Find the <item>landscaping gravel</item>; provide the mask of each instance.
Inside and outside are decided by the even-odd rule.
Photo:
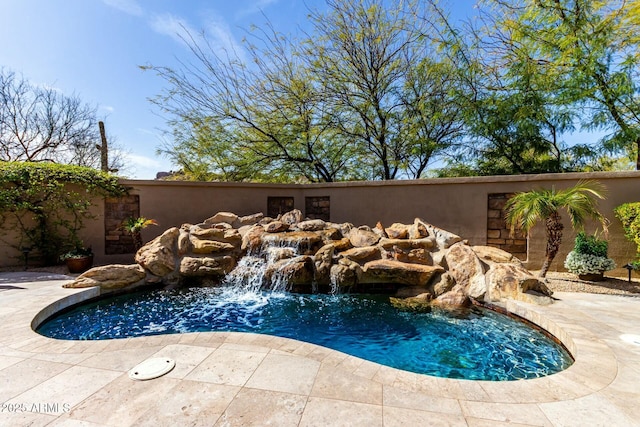
[[[548,272],[547,277],[547,285],[553,292],[578,292],[599,294],[632,295],[640,296],[640,280],[633,277],[630,283],[627,278],[611,277],[605,277],[604,280],[595,282],[581,280],[574,274],[563,272]],[[532,273],[537,274],[537,272]]]

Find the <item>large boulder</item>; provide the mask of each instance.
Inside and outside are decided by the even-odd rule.
[[[482,300],[486,292],[486,288],[483,264],[471,248],[463,243],[459,242],[450,247],[446,253],[445,257],[449,272],[455,281],[457,285],[462,286],[466,294],[476,299]]]
[[[270,266],[265,272],[265,276],[271,283],[272,287],[285,290],[290,285],[300,285],[309,284],[313,281],[314,275],[314,264],[311,256],[299,256],[294,258],[280,260]]]
[[[186,228],[184,226],[180,228],[178,240],[177,242],[178,256],[183,256],[190,252],[192,248],[189,231],[190,227]]]
[[[389,283],[402,284],[412,286],[426,286],[433,275],[445,270],[439,266],[429,266],[417,264],[409,264],[391,260],[374,260],[366,263],[363,268],[361,283],[365,284],[372,283]]]
[[[176,268],[177,240],[180,234],[180,230],[176,226],[165,231],[164,233],[142,247],[136,254],[135,261],[144,268],[156,276],[161,277],[165,276],[173,272]]]
[[[415,219],[413,224],[408,228],[408,239],[420,239],[429,236],[428,230],[423,222],[419,219]]]
[[[228,252],[232,251],[237,248],[233,244],[219,241],[215,240],[201,240],[192,236],[191,237],[192,250],[194,254],[209,254],[223,252]]]
[[[448,231],[442,229],[430,224],[419,218],[416,218],[414,223],[418,227],[423,226],[427,231],[429,235],[434,237],[439,248],[442,249],[447,249],[456,243],[462,241],[461,237]]]
[[[331,265],[330,274],[330,284],[339,290],[344,288],[348,288],[355,285],[359,282],[359,272],[357,268],[358,264],[354,263],[350,265],[346,265],[343,263],[340,263]]]
[[[235,227],[241,225],[239,218],[236,214],[229,212],[217,212],[214,216],[209,218],[204,221],[205,224],[214,224],[225,223],[231,225]]]
[[[282,215],[280,219],[280,221],[291,226],[297,225],[299,223],[303,220],[303,216],[301,211],[297,209],[288,212]]]
[[[92,268],[79,276],[71,283],[63,285],[64,288],[82,288],[98,286],[103,290],[111,291],[116,290],[136,287],[144,283],[146,272],[142,267],[136,264],[130,265],[121,265],[117,264]]]
[[[396,247],[402,249],[426,249],[431,250],[435,245],[435,239],[431,237],[426,237],[418,239],[398,239],[384,238],[379,241],[379,246],[385,250],[389,251]]]
[[[472,303],[463,286],[457,285],[453,289],[439,296],[432,301],[432,305],[448,308],[467,307],[471,305]]]
[[[392,250],[386,250],[386,255],[394,260],[406,263],[411,263],[427,265],[434,265],[432,257],[430,252],[424,248],[412,249],[403,249],[397,246],[393,246]]]
[[[390,297],[390,303],[396,308],[400,310],[408,311],[421,312],[429,312],[431,309],[431,303],[433,296],[429,293],[422,293],[415,296],[404,298]]]
[[[262,213],[258,213],[250,215],[239,217],[240,226],[249,226],[257,224],[260,221],[264,218],[264,214]]]
[[[362,264],[368,261],[376,259],[380,259],[380,248],[376,246],[368,246],[364,247],[357,247],[341,252],[340,256]]]
[[[379,235],[370,230],[358,228],[354,228],[349,231],[348,237],[353,247],[363,247],[372,246],[378,243],[380,239]]]
[[[245,233],[242,238],[241,250],[249,252],[257,251],[261,247],[262,243],[262,236],[265,232],[264,226],[256,224],[250,227]]]
[[[514,263],[521,264],[521,261],[516,257],[510,253],[498,248],[489,246],[472,246],[472,249],[481,260],[487,263]]]
[[[273,218],[258,214],[240,217],[230,212],[220,212],[199,224],[184,224],[179,228],[171,228],[139,250],[135,258],[140,267],[129,273],[130,268],[112,267],[114,276],[132,274],[131,278],[123,280],[124,285],[111,283],[107,273],[103,273],[105,286],[126,286],[130,279],[172,285],[182,283],[182,277],[206,281],[208,277],[217,278],[230,273],[241,276],[244,272],[235,269],[242,256],[261,257],[254,265],[267,264],[266,271],[246,273],[263,283],[275,283],[285,289],[311,291],[312,284],[323,290],[353,287],[357,290],[367,290],[367,285],[402,287],[397,296],[416,298],[405,302],[408,306],[429,304],[452,305],[466,305],[469,297],[480,300],[495,301],[510,298],[541,303],[551,300],[549,289],[526,270],[520,261],[507,252],[487,246],[469,246],[458,236],[416,218],[412,224],[394,223],[386,228],[379,222],[374,228],[364,225],[355,228],[351,223],[332,223],[317,219],[304,220],[298,209]],[[96,282],[90,275],[77,282],[75,286],[93,286]]]
[[[318,231],[327,228],[326,222],[320,219],[311,219],[313,220],[308,220],[300,222],[296,225],[297,229],[303,231]]]
[[[301,253],[312,251],[311,254],[315,253],[323,244],[322,236],[316,232],[294,231],[289,232],[273,233],[266,233],[262,235],[262,242],[278,246],[285,246],[297,248]]]
[[[393,239],[406,239],[409,234],[409,226],[404,224],[398,223],[393,223],[389,228],[385,228],[385,232],[388,238]]]
[[[182,276],[189,277],[218,276],[222,276],[232,271],[236,264],[236,259],[228,255],[223,256],[213,257],[183,257],[180,263],[179,271]]]
[[[276,220],[264,225],[264,228],[265,232],[270,233],[280,233],[289,230],[290,226],[290,224],[280,221]]]
[[[487,290],[485,300],[497,302],[507,298],[527,301],[536,300],[535,302],[539,304],[550,304],[552,293],[544,283],[534,276],[519,263],[499,263],[491,266],[486,275]]]
[[[432,281],[432,288],[433,294],[437,297],[443,294],[452,290],[456,283],[453,277],[450,272],[445,272],[434,277]]]
[[[334,244],[326,244],[317,251],[314,257],[314,264],[315,268],[314,279],[316,283],[323,285],[330,284],[330,274],[336,247]]]

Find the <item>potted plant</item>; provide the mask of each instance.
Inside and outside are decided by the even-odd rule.
[[[615,262],[612,259],[607,257],[608,247],[608,242],[605,240],[598,239],[596,235],[588,236],[582,231],[576,236],[574,249],[568,254],[564,264],[565,268],[570,272],[577,275],[582,280],[597,281],[602,280],[604,276],[604,272],[616,268]]]
[[[90,268],[93,263],[93,253],[91,247],[86,248],[81,245],[77,245],[71,250],[63,254],[61,258],[65,263],[70,273],[82,273]]]

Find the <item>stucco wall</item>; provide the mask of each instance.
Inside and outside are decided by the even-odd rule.
[[[144,240],[150,240],[168,228],[186,223],[197,223],[219,211],[230,211],[240,215],[267,211],[267,197],[293,197],[297,208],[305,212],[305,197],[330,196],[330,221],[374,225],[379,221],[387,226],[394,222],[412,222],[415,217],[419,217],[437,226],[459,234],[473,244],[486,244],[488,194],[526,191],[536,188],[567,188],[582,179],[597,179],[607,187],[607,199],[600,203],[600,210],[611,222],[609,237],[610,256],[621,266],[635,257],[635,246],[625,239],[619,222],[613,214],[613,209],[622,203],[640,200],[640,172],[618,172],[613,173],[590,173],[435,179],[408,181],[363,182],[293,185],[148,181],[128,180],[122,183],[132,188],[132,194],[140,195],[140,214],[145,217],[156,219],[160,226],[147,228],[143,233]],[[97,263],[130,262],[132,255],[104,256],[104,204],[97,200],[96,220],[87,222],[84,241],[94,247]],[[528,266],[535,270],[541,265],[545,248],[544,228],[537,226],[530,234],[528,252]],[[550,269],[561,271],[565,256],[572,247],[574,235],[567,222],[563,248]],[[626,270],[617,270],[617,274],[626,274]],[[593,231],[596,226],[590,225],[587,231]]]

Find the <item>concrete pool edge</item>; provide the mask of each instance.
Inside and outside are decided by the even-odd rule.
[[[590,331],[577,325],[564,323],[562,317],[554,319],[554,311],[548,308],[562,305],[562,300],[548,306],[540,306],[513,300],[509,300],[499,306],[504,310],[536,325],[555,337],[566,347],[574,359],[574,363],[568,368],[552,375],[533,379],[513,381],[498,381],[506,395],[504,397],[492,396],[490,401],[506,403],[512,401],[512,393],[522,393],[524,383],[535,392],[519,398],[521,403],[534,403],[554,401],[568,397],[575,398],[585,396],[602,389],[611,383],[617,374],[617,370],[606,368],[617,365],[614,354],[606,345],[594,346],[598,341]],[[423,382],[424,378],[430,378],[425,382],[442,389],[451,389],[449,382],[454,381],[466,382],[470,380],[459,380],[414,373],[378,364],[310,343],[270,335],[273,342],[271,349],[276,350],[283,346],[290,347],[289,341],[314,347],[379,366],[390,374],[395,371],[395,376],[400,378],[399,382],[411,389],[415,389],[415,384]],[[35,328],[49,317],[64,309],[101,296],[99,288],[70,289],[61,288],[62,292],[68,294],[51,302],[35,314],[30,323],[32,333],[44,340],[63,341],[45,337],[35,332]],[[256,334],[233,332],[202,332],[198,334],[210,334],[224,337],[248,335],[249,337]],[[123,339],[137,348],[149,336]],[[493,388],[491,381],[478,381],[486,388]],[[105,346],[92,341],[81,341],[85,343],[96,343],[96,349]],[[444,393],[449,397],[459,397],[450,394]],[[41,341],[32,336],[32,340]],[[88,344],[87,352],[92,347]],[[600,373],[594,377],[594,372]]]
[[[561,327],[575,341],[577,362],[567,370],[545,378],[510,382],[493,382],[445,379],[399,371],[309,344],[282,338],[238,333],[197,333],[94,342],[75,342],[56,340],[40,336],[31,329],[31,322],[39,311],[63,297],[86,291],[61,288],[64,281],[32,282],[26,280],[0,290],[0,323],[0,375],[4,380],[4,397],[8,403],[37,401],[64,402],[71,408],[65,413],[31,412],[0,415],[0,421],[9,425],[56,425],[71,421],[113,426],[138,424],[144,420],[155,419],[160,425],[175,416],[186,421],[205,416],[209,425],[244,420],[245,425],[254,425],[264,418],[281,425],[285,416],[293,417],[296,426],[331,425],[338,414],[352,425],[428,425],[434,421],[450,425],[478,426],[535,425],[569,426],[595,425],[634,426],[640,418],[637,385],[640,380],[640,347],[627,344],[620,339],[621,334],[640,334],[640,314],[636,308],[640,298],[558,293],[559,301],[547,308],[518,303],[514,309],[534,312]],[[176,368],[166,377],[136,384],[126,376],[129,369],[151,356],[168,356],[176,359]],[[230,371],[233,364],[249,356],[262,358],[262,362],[247,371],[247,379],[234,384],[224,383],[204,375],[213,370]],[[299,402],[299,406],[283,407],[281,402]],[[216,398],[207,400],[202,393],[215,393]],[[141,402],[149,409],[143,413],[139,411]],[[304,383],[306,387],[290,390]]]

